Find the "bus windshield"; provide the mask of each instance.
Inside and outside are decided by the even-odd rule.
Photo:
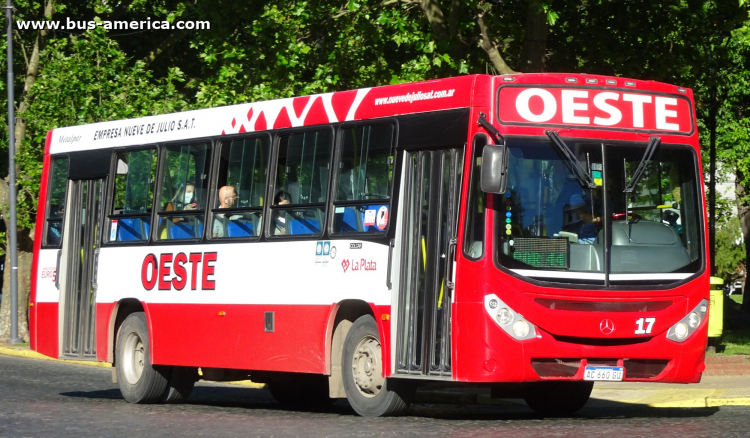
[[[662,144],[658,146],[632,191],[628,193],[625,189],[643,158],[647,144],[617,144],[564,141],[595,184],[591,187],[575,174],[575,160],[563,156],[559,148],[549,141],[520,141],[508,140],[509,154],[508,183],[506,194],[495,195],[494,204],[498,241],[496,256],[499,264],[522,275],[575,282],[599,283],[605,279],[605,226],[611,226],[610,264],[608,273],[613,281],[654,280],[675,280],[685,278],[699,270],[701,265],[701,245],[700,208],[697,163],[694,151],[688,146]]]

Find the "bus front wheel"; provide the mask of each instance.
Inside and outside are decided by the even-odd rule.
[[[415,392],[414,382],[398,379],[387,379],[383,377],[383,365],[380,342],[377,324],[371,315],[366,315],[357,319],[351,327],[346,337],[342,354],[342,371],[343,383],[347,398],[351,406],[359,415],[372,417],[400,415],[407,410]]]
[[[139,404],[154,403],[160,402],[168,387],[169,381],[169,367],[153,366],[150,362],[148,327],[143,311],[130,314],[121,325],[117,339],[116,362],[116,372],[121,392],[126,401]]]
[[[548,381],[530,383],[525,389],[525,394],[524,398],[529,407],[538,413],[545,416],[566,416],[571,415],[581,409],[588,401],[593,388],[593,382],[577,381]]]

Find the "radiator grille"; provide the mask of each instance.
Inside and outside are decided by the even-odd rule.
[[[674,303],[671,301],[653,301],[631,302],[584,301],[544,298],[535,298],[534,301],[538,304],[544,307],[555,310],[572,311],[597,312],[652,312],[664,310]]]
[[[670,361],[666,359],[624,359],[625,374],[626,378],[633,379],[650,379],[655,378],[661,374],[666,368]]]

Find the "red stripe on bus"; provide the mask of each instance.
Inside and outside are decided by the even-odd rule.
[[[58,303],[41,302],[34,305],[36,316],[36,322],[35,326],[38,333],[34,347],[34,350],[41,354],[54,358],[59,358],[58,329]]]
[[[48,332],[38,329],[37,322],[39,317],[37,308],[36,297],[36,292],[38,272],[38,257],[41,247],[41,243],[43,238],[45,209],[47,197],[48,179],[50,164],[50,158],[49,151],[52,139],[52,135],[53,131],[48,131],[45,144],[45,154],[43,160],[43,170],[40,183],[40,187],[35,228],[34,247],[34,252],[35,258],[33,256],[30,283],[30,293],[29,302],[32,306],[29,310],[29,325],[30,349],[37,351],[38,338],[40,333],[44,336],[49,336]],[[55,342],[57,340],[55,331]]]

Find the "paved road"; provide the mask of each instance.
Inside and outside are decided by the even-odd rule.
[[[407,417],[375,419],[356,417],[344,401],[317,412],[285,410],[273,401],[267,391],[226,385],[200,383],[186,405],[130,405],[123,400],[107,369],[5,356],[0,356],[0,437],[33,436],[75,437],[92,436],[122,437],[161,436],[260,437],[368,437],[376,436],[455,437],[553,436],[668,437],[750,436],[750,407],[734,407],[679,409],[651,408],[635,405],[604,403],[595,400],[574,418],[560,419],[542,419],[522,404],[510,402],[499,405],[453,405],[415,404]]]

